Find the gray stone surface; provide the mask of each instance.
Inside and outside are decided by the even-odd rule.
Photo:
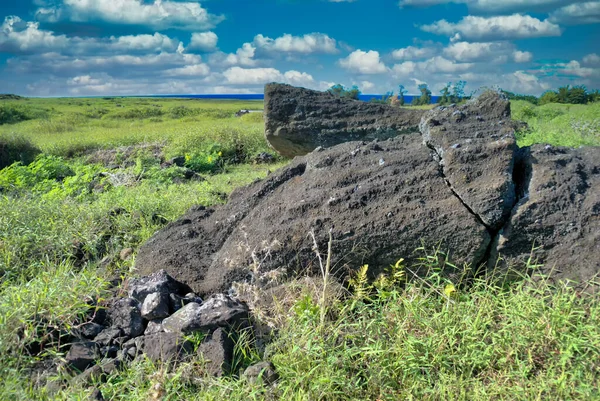
[[[276,382],[278,378],[278,376],[272,363],[263,361],[247,367],[244,371],[243,375],[249,383],[254,383],[260,380],[265,384],[270,385]]]
[[[180,333],[163,333],[165,332],[145,336],[144,339],[143,352],[147,357],[153,361],[171,361],[180,360],[193,351],[193,345]]]
[[[196,303],[190,303],[186,305],[171,316],[163,320],[162,327],[167,332],[181,332],[186,333],[195,331],[210,330],[220,327],[230,326],[239,323],[243,320],[248,318],[248,310],[247,306],[239,302],[224,294],[216,294],[201,305]]]
[[[341,276],[367,262],[375,274],[404,257],[408,263],[419,262],[414,250],[424,245],[432,247],[440,243],[442,248],[450,251],[453,260],[459,267],[464,263],[478,263],[484,260],[490,239],[487,229],[448,188],[437,162],[432,158],[430,149],[423,145],[421,135],[412,134],[377,143],[350,142],[294,159],[292,163],[261,181],[233,192],[227,205],[212,208],[194,207],[180,219],[166,226],[141,247],[136,258],[136,266],[142,274],[149,274],[158,269],[165,269],[175,278],[188,284],[201,296],[227,291],[232,282],[246,279],[251,267],[258,259],[262,272],[285,267],[290,272],[318,273],[319,269],[309,232],[314,231],[321,251],[326,252],[329,229],[333,235],[332,262]]]
[[[271,83],[265,86],[265,106],[264,111],[266,139],[274,149],[284,156],[291,157],[304,155],[319,147],[329,147],[346,142],[359,140],[388,139],[398,135],[417,131],[419,122],[424,111],[415,109],[411,110],[393,107],[387,105],[340,98],[327,92],[322,92],[280,84]]]
[[[493,230],[499,229],[506,221],[516,201],[515,186],[513,182],[514,157],[517,147],[510,117],[510,102],[494,92],[490,91],[482,94],[479,98],[464,105],[449,107],[439,107],[428,112],[423,118],[420,125],[424,143],[434,151],[434,155],[439,162],[449,186],[469,209],[481,219],[484,224]]]
[[[123,298],[118,300],[110,307],[109,314],[110,319],[113,328],[120,328],[125,336],[130,337],[135,337],[143,334],[145,327],[145,323],[141,315],[139,302],[132,298]]]
[[[82,372],[92,365],[99,358],[98,345],[94,342],[80,342],[72,345],[65,358],[68,366],[73,369]]]
[[[233,355],[234,343],[223,328],[218,328],[199,345],[198,349],[198,353],[201,354],[205,363],[204,367],[207,373],[212,376],[219,377],[225,375],[230,372]]]
[[[144,319],[148,320],[152,320],[164,318],[169,315],[169,294],[160,292],[156,292],[147,295],[144,300],[141,309],[141,314]]]
[[[545,265],[538,272],[549,276],[554,280],[570,280],[581,284],[589,290],[598,292],[598,285],[587,287],[588,281],[596,277],[596,283],[600,283],[597,277],[600,272],[600,147],[590,147],[574,149],[535,145],[529,152],[525,149],[520,168],[526,173],[525,183],[522,189],[523,197],[514,210],[509,223],[502,231],[498,241],[497,252],[492,255],[491,263],[495,264],[497,255],[502,259],[499,266],[506,268],[510,266],[521,270],[531,256],[534,263]]]
[[[127,282],[128,288],[129,296],[137,300],[142,303],[147,295],[153,293],[165,293],[184,294],[190,291],[189,287],[186,285],[176,281],[163,270],[157,270],[151,274],[141,278],[131,279]]]

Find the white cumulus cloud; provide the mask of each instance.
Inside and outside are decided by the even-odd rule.
[[[208,52],[216,49],[218,41],[218,36],[214,32],[208,31],[210,32],[204,32],[198,33],[196,32],[192,33],[190,43],[188,46],[188,50],[196,50]]]
[[[315,53],[333,54],[337,53],[336,40],[331,38],[327,35],[320,33],[312,33],[301,36],[294,36],[286,33],[282,36],[274,39],[264,36],[261,34],[255,36],[253,44],[257,47],[267,51],[284,52],[308,54]]]
[[[343,68],[355,73],[366,74],[379,74],[386,73],[388,70],[384,63],[381,61],[379,52],[371,50],[367,52],[365,52],[359,49],[353,52],[347,57],[339,60],[339,65]]]
[[[84,22],[102,21],[115,24],[130,25],[141,25],[160,30],[173,28],[190,30],[211,29],[222,21],[225,17],[210,14],[197,2],[182,2],[166,0],[155,0],[151,2],[140,0],[62,0],[57,6],[39,8],[35,14],[40,21],[53,22],[65,21]]]
[[[439,52],[439,49],[432,47],[421,47],[410,46],[395,50],[392,53],[392,57],[396,60],[415,60],[428,58],[432,57]]]
[[[584,24],[593,24],[600,23],[600,1],[590,1],[588,2],[577,2],[576,4],[572,4],[559,9],[551,13],[549,20],[556,23],[575,25]]]
[[[429,25],[420,26],[422,30],[427,32],[459,38],[464,40],[481,41],[507,40],[554,36],[560,36],[562,32],[559,26],[547,20],[542,21],[536,18],[526,15],[514,14],[509,16],[480,17],[478,16],[467,16],[457,23],[451,23],[445,20],[441,20]]]

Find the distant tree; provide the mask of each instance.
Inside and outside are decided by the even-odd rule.
[[[538,104],[542,105],[550,103],[559,103],[559,97],[557,92],[551,90],[547,90],[549,91],[544,92],[539,99]]]
[[[386,104],[390,104],[392,103],[394,94],[393,91],[388,91],[387,93],[380,98],[372,98],[370,101],[370,102],[375,103]]]
[[[451,82],[450,82],[440,91],[441,95],[438,101],[439,104],[444,105],[452,103],[450,98],[451,96],[450,94]]]
[[[588,95],[586,87],[582,85],[578,86],[575,86],[569,89],[567,96],[567,103],[574,104],[586,104],[588,101]]]
[[[452,101],[453,103],[457,103],[461,101],[465,96],[464,90],[466,85],[466,81],[460,80],[454,86],[452,92]]]
[[[398,102],[400,106],[403,106],[405,103],[405,99],[404,95],[408,92],[407,91],[404,86],[400,84],[399,86],[398,95]]]
[[[568,102],[570,87],[568,84],[567,86],[559,87],[557,95],[558,97],[558,103],[568,103]]]
[[[599,102],[600,100],[600,90],[596,90],[591,92],[588,94],[588,102]]]
[[[418,88],[421,94],[419,98],[415,98],[412,103],[414,105],[426,105],[431,103],[431,96],[432,94],[427,84],[419,84]]]
[[[539,101],[537,97],[532,95],[526,95],[516,94],[512,92],[501,90],[502,93],[510,100],[522,100],[527,101],[535,105],[536,105],[540,102]]]
[[[340,97],[358,100],[361,92],[355,84],[351,89],[346,89],[343,85],[339,84],[335,84],[330,89],[329,87],[328,92]]]

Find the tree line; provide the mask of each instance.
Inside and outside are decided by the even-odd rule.
[[[567,85],[554,90],[549,90],[545,92],[539,97],[531,95],[522,95],[500,89],[510,100],[524,100],[536,105],[541,105],[549,103],[580,104],[585,104],[600,101],[600,90],[588,91],[584,85],[579,85],[573,86]],[[461,80],[455,83],[450,82],[440,90],[441,96],[438,97],[437,104],[442,105],[447,105],[461,102],[470,98],[472,94],[466,95],[464,90],[467,83]],[[369,100],[372,102],[403,106],[406,104],[405,96],[408,92],[403,85],[399,85],[397,95],[392,91],[388,92],[380,98],[376,98]],[[327,91],[338,97],[358,100],[361,93],[360,89],[355,85],[349,89],[340,84],[335,84]],[[432,93],[427,83],[418,84],[419,96],[415,96],[410,104],[415,106],[424,105],[432,104]]]

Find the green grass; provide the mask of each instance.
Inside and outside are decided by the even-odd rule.
[[[526,146],[536,143],[546,143],[557,146],[577,147],[582,146],[600,146],[600,102],[592,103],[588,105],[573,105],[552,103],[541,106],[537,106],[525,101],[512,101],[511,105],[513,119],[524,121],[528,123],[529,129],[518,133],[517,137],[519,146]]]
[[[237,119],[231,115],[240,108],[261,109],[261,102],[211,101],[139,98],[110,99],[40,99],[0,100],[0,105],[13,120],[0,125],[0,144],[11,150],[10,161],[22,161],[0,171],[0,400],[82,400],[90,394],[90,388],[72,383],[56,392],[34,387],[29,371],[47,357],[64,355],[63,343],[48,336],[50,328],[68,330],[87,318],[89,299],[107,297],[107,279],[131,274],[132,260],[119,260],[119,251],[130,246],[134,251],[155,232],[196,204],[208,206],[223,203],[234,188],[247,184],[288,162],[282,159],[271,165],[255,165],[251,160],[258,152],[271,151],[264,139],[262,113],[252,113]],[[563,286],[552,288],[543,281],[522,280],[509,286],[482,279],[448,298],[444,293],[450,283],[433,273],[425,280],[405,282],[397,276],[394,285],[381,281],[377,290],[355,279],[355,288],[340,298],[329,296],[326,310],[321,295],[302,286],[269,307],[278,315],[267,320],[280,322],[279,334],[263,355],[256,347],[251,331],[243,332],[236,342],[235,368],[232,375],[218,379],[205,377],[204,362],[197,357],[175,370],[140,359],[97,385],[108,400],[150,400],[157,388],[170,400],[375,400],[600,399],[600,300]],[[520,146],[536,142],[572,146],[598,143],[598,104],[584,106],[550,105],[536,107],[524,102],[513,102],[513,118],[528,121],[531,130],[519,133]],[[277,385],[269,388],[238,379],[239,370],[264,358],[273,361],[281,377]],[[185,168],[160,165],[173,156],[184,156],[186,167],[201,175],[201,179],[185,179]],[[42,340],[43,353],[29,356],[26,350]],[[66,373],[56,372],[56,380]]]

